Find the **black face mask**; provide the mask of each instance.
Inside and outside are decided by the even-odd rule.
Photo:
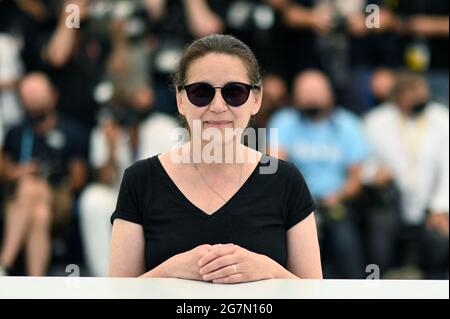
[[[41,110],[39,111],[31,111],[33,112],[27,111],[26,114],[26,118],[29,123],[33,126],[36,126],[45,121],[50,114],[52,112],[48,110]]]
[[[314,105],[304,105],[299,108],[299,111],[302,116],[308,119],[313,120],[317,120],[323,117],[328,113],[328,110],[329,109]]]
[[[411,114],[414,116],[420,116],[425,110],[428,104],[428,101],[424,101],[416,104],[411,108]]]

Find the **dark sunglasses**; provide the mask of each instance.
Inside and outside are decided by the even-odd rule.
[[[183,89],[186,91],[189,101],[194,105],[198,107],[203,107],[208,105],[211,103],[215,96],[216,89],[221,89],[221,94],[225,102],[232,107],[238,107],[243,105],[248,100],[251,89],[260,89],[259,85],[236,82],[231,82],[222,87],[215,87],[208,83],[204,82],[200,82],[177,87],[179,91]]]

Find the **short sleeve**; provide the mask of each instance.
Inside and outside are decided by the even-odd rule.
[[[286,223],[286,228],[287,230],[294,226],[300,222],[312,213],[316,208],[313,198],[301,173],[294,164],[289,163],[288,179],[286,193],[287,198],[286,199],[287,210]]]
[[[115,210],[111,217],[111,224],[117,218],[123,219],[137,224],[143,224],[142,209],[140,203],[139,193],[138,186],[139,184],[137,178],[138,174],[136,174],[129,168],[125,170],[122,180]]]

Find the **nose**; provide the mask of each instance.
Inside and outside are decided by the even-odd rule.
[[[209,110],[216,113],[222,113],[226,111],[227,111],[228,107],[222,96],[220,89],[221,88],[216,88],[216,93],[210,105]]]

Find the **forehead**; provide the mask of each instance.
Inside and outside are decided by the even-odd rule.
[[[247,69],[241,58],[227,54],[217,53],[210,53],[193,61],[187,70],[186,79],[187,83],[202,82],[207,82],[216,85],[222,85],[232,81],[249,82],[249,79]]]

